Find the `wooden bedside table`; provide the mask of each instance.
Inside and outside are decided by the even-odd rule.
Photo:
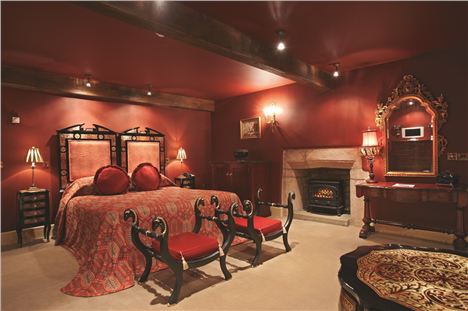
[[[195,187],[195,175],[188,173],[184,173],[175,178],[175,180],[176,184],[182,188],[187,188],[194,189]]]
[[[16,231],[17,231],[18,244],[22,247],[22,229],[43,225],[44,227],[44,237],[48,242],[51,227],[50,223],[49,204],[49,191],[46,189],[33,189],[21,190],[17,192],[18,215],[18,219]]]

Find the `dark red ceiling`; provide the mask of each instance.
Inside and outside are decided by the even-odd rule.
[[[255,68],[168,38],[161,39],[153,33],[70,3],[60,2],[2,2],[2,62],[6,63],[33,67],[71,75],[90,73],[97,79],[142,88],[151,82],[155,89],[178,94],[214,99],[220,99],[258,91],[291,83],[291,81]],[[455,45],[468,44],[468,2],[226,2],[185,2],[191,7],[238,29],[256,39],[273,44],[275,40],[275,30],[281,28],[287,31],[288,47],[292,54],[308,62],[331,70],[329,63],[339,61],[346,70],[398,60],[431,50],[447,48]]]
[[[185,2],[186,5],[223,22],[257,39],[273,44],[276,39],[275,29],[285,29],[290,52],[305,61],[330,69],[329,63],[339,61],[348,70],[407,58],[426,51],[468,43],[468,2],[317,2],[313,1],[289,2],[262,2],[254,1],[233,2],[206,1],[204,2]]]
[[[160,38],[152,32],[135,27],[74,4],[62,2],[2,2],[2,63],[32,67],[64,74],[81,76],[88,72],[96,79],[145,89],[146,84],[151,83],[155,90],[195,97],[218,99],[240,95],[292,83],[292,81],[261,70],[168,38]]]

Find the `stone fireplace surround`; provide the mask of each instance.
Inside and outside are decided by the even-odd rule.
[[[343,225],[350,225],[361,226],[362,220],[364,204],[362,199],[356,197],[356,190],[355,185],[364,182],[368,175],[368,173],[362,169],[362,160],[359,148],[355,148],[327,148],[305,149],[291,149],[283,151],[282,191],[282,202],[286,202],[288,192],[292,191],[296,193],[296,198],[294,202],[294,210],[296,218],[308,219],[318,221]],[[350,170],[350,215],[334,216],[322,216],[310,213],[304,210],[301,189],[300,180],[306,174],[306,170],[315,168],[337,168]]]

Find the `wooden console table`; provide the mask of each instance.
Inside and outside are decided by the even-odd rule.
[[[407,228],[427,230],[454,234],[456,237],[453,243],[456,250],[464,250],[466,246],[465,238],[467,234],[466,228],[464,222],[464,211],[468,205],[468,190],[465,188],[457,188],[443,187],[432,184],[417,184],[412,188],[395,187],[396,182],[380,182],[376,183],[365,183],[356,185],[356,193],[358,198],[364,196],[364,212],[363,225],[359,235],[360,238],[367,238],[368,234],[374,231],[374,227],[370,224],[382,224],[393,225]],[[371,210],[370,199],[384,199],[392,202],[409,203],[417,203],[432,202],[444,204],[451,204],[456,206],[456,221],[454,227],[444,229],[407,223],[400,223],[377,219],[371,217]]]

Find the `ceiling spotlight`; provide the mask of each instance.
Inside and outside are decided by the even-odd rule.
[[[152,86],[153,85],[149,84],[147,86],[147,93],[146,91],[147,96],[152,96]]]
[[[85,86],[89,88],[92,86],[91,80],[91,76],[90,74],[86,74],[85,77]]]
[[[330,64],[335,67],[334,71],[333,72],[333,77],[338,78],[340,76],[339,65],[341,64],[337,63],[333,63],[335,64]]]
[[[157,32],[154,33],[160,38],[165,38],[165,35],[161,33]]]
[[[283,30],[277,30],[276,32],[278,37],[278,41],[276,47],[278,51],[282,51],[286,49],[286,44],[284,39],[285,35],[285,31]]]

